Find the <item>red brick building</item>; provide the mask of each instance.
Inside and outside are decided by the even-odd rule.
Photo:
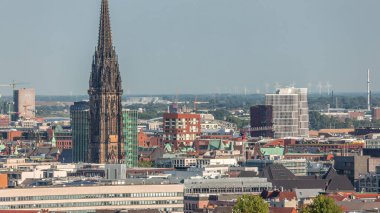
[[[162,136],[158,135],[149,135],[142,131],[144,130],[140,129],[140,131],[138,134],[138,146],[141,147],[163,147],[162,140]]]
[[[49,138],[51,141],[53,136],[53,132],[54,130],[54,135],[56,142],[56,147],[58,147],[61,151],[65,149],[72,149],[72,134],[70,130],[64,130],[60,127],[53,130],[54,129],[49,129],[47,130],[49,137]]]
[[[379,107],[376,107],[372,108],[372,120],[375,121],[379,120],[380,118],[380,108]]]
[[[163,113],[163,144],[170,143],[172,144],[175,150],[181,147],[186,146],[192,146],[193,141],[198,138],[201,134],[201,119],[199,114],[181,113]]]
[[[147,134],[143,132],[143,131],[141,128],[138,134],[138,146],[141,147],[149,147],[149,138]]]

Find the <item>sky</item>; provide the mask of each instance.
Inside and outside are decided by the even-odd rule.
[[[320,0],[316,1],[292,0],[110,0],[110,8],[114,46],[118,54],[124,92],[131,95],[150,94],[257,93],[272,92],[275,87],[285,86],[308,87],[312,92],[319,93],[318,84],[322,85],[322,92],[327,93],[327,84],[331,85],[330,90],[337,92],[366,92],[367,69],[371,69],[372,91],[380,91],[380,0]],[[35,87],[37,95],[82,95],[87,94],[92,59],[97,41],[100,7],[100,0],[0,0],[0,84],[8,83],[14,80],[25,83],[19,87]],[[10,94],[11,88],[0,87],[0,94]]]

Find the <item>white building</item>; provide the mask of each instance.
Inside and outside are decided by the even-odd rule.
[[[275,138],[292,137],[309,137],[309,120],[308,109],[307,92],[307,88],[281,88],[274,94],[266,94],[266,98],[265,105],[272,105],[273,109],[273,124],[274,136]]]
[[[106,185],[84,186],[63,186],[9,189],[4,189],[0,191],[0,209],[7,210],[36,210],[47,209],[53,212],[99,212],[103,210],[120,210],[143,209],[156,209],[162,212],[183,212],[183,196],[184,186],[179,184],[145,185]]]

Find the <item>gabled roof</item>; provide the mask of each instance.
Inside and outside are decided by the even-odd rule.
[[[269,209],[269,213],[295,213],[296,211],[296,209],[292,207],[270,207]]]
[[[320,189],[328,191],[353,191],[354,187],[345,175],[338,175],[334,169],[330,169],[325,175],[321,177],[315,176],[296,176],[285,167],[281,164],[271,164],[264,168],[259,177],[267,178],[269,182],[271,182],[274,188],[287,190],[302,189]]]
[[[265,168],[264,169],[260,176],[263,177],[267,178],[269,180],[291,180],[296,179],[296,176],[291,172],[284,166],[281,164],[273,164],[269,165]]]
[[[280,192],[278,197],[280,201],[282,201],[286,199],[287,200],[291,200],[296,199],[296,192]]]

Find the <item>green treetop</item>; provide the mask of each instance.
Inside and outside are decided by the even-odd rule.
[[[335,201],[331,198],[323,195],[318,195],[313,201],[313,203],[303,208],[301,212],[304,213],[342,213],[342,209],[337,205],[336,205]]]
[[[233,209],[233,213],[269,213],[269,206],[260,196],[256,195],[242,195],[244,196],[238,198],[237,202],[234,206]]]

